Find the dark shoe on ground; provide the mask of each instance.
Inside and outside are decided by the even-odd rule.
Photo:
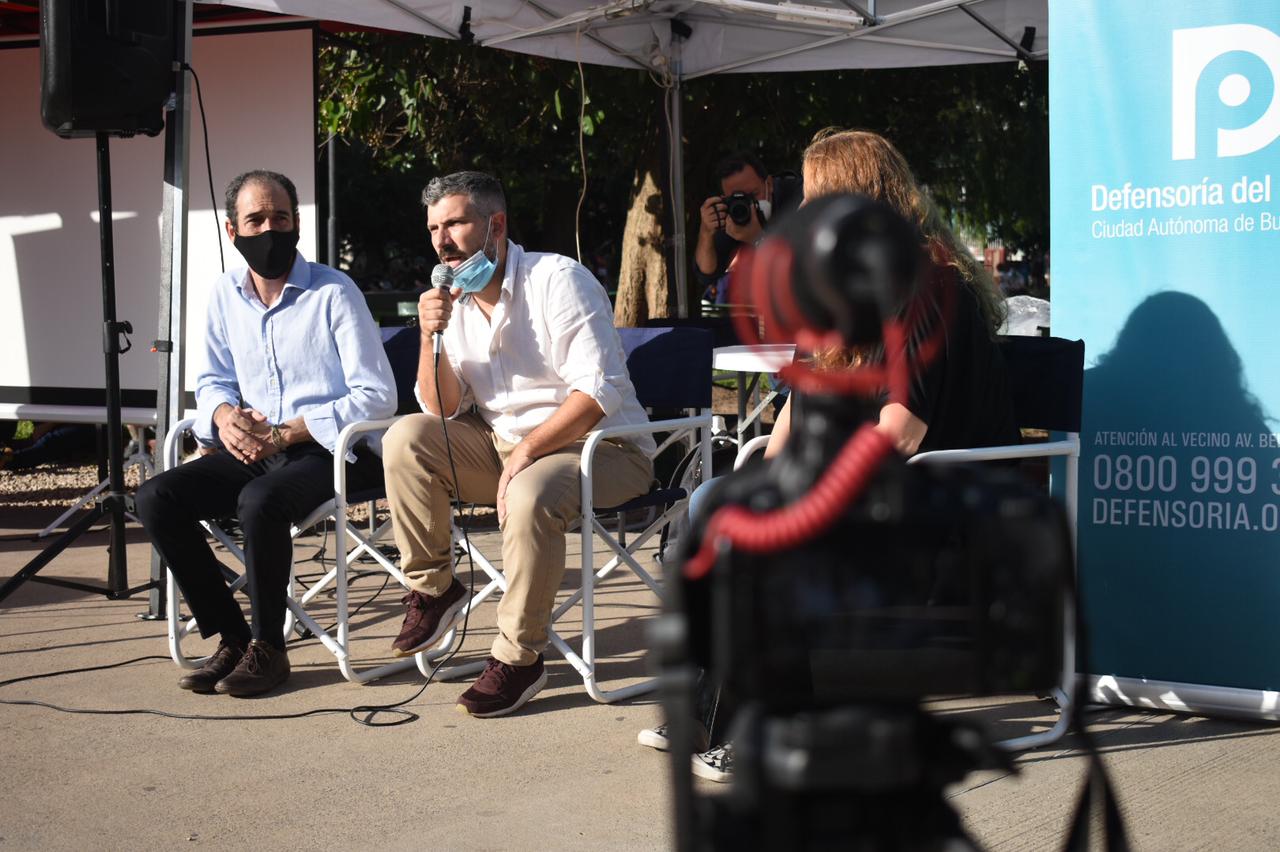
[[[268,692],[286,681],[290,674],[290,666],[286,652],[260,640],[253,640],[234,670],[215,685],[217,693],[241,697],[255,696]]]
[[[503,716],[514,712],[546,686],[547,678],[543,658],[540,654],[535,663],[528,666],[512,666],[490,657],[484,670],[474,684],[458,700],[457,709],[461,712],[480,718]]]
[[[201,667],[188,673],[179,680],[180,688],[198,693],[213,693],[218,682],[233,672],[245,652],[246,643],[222,639],[216,650]]]
[[[727,742],[710,750],[692,755],[692,771],[694,775],[719,783],[727,783],[732,780],[733,770],[733,743]]]
[[[407,605],[407,612],[400,632],[392,647],[393,654],[398,657],[409,656],[433,646],[453,626],[466,601],[466,587],[456,577],[442,595],[435,597],[412,591],[408,592],[401,602]]]

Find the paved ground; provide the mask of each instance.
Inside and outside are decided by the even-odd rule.
[[[345,712],[291,720],[253,720],[258,716],[404,700],[415,695],[423,680],[409,674],[363,688],[343,682],[330,656],[314,640],[292,648],[294,675],[283,694],[256,700],[191,695],[175,688],[179,669],[167,659],[163,625],[136,619],[144,600],[114,600],[29,582],[0,606],[0,679],[147,657],[124,667],[0,687],[0,699],[37,699],[74,708],[151,708],[177,714],[222,714],[233,720],[185,720],[143,715],[74,715],[41,707],[0,705],[0,756],[5,788],[0,811],[0,849],[168,848],[411,849],[657,849],[672,846],[670,787],[663,755],[635,745],[636,731],[659,720],[660,710],[650,699],[609,706],[590,701],[567,663],[552,658],[550,687],[516,717],[480,722],[453,712],[463,682],[433,684],[406,705],[419,719],[401,727],[374,729],[356,724]],[[1280,729],[1249,723],[1106,709],[1091,712],[1138,849],[1280,849]],[[1059,846],[1084,762],[1069,741],[1019,756],[1020,776],[991,772],[972,775],[949,792],[972,834],[989,849],[1044,849]],[[605,586],[601,645],[610,682],[625,683],[645,676],[642,623],[657,610],[657,601],[635,582],[622,577]],[[399,595],[374,576],[357,582],[352,600],[372,600],[356,618],[357,654],[382,659],[399,623]],[[10,576],[45,546],[24,536],[47,521],[50,509],[0,507],[0,578]],[[1021,697],[967,702],[964,711],[986,720],[1000,736],[1027,733],[1053,721],[1046,704]],[[106,570],[105,533],[90,533],[44,569],[45,576],[100,581]],[[492,607],[475,619],[463,654],[476,659],[493,639]],[[135,529],[127,547],[132,578],[145,577],[150,553]],[[298,546],[301,558],[318,550],[318,538]]]

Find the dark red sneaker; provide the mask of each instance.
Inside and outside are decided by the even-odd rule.
[[[539,655],[535,663],[528,666],[513,666],[490,657],[483,672],[470,689],[463,693],[458,700],[457,709],[461,712],[480,718],[503,716],[514,712],[545,687],[547,680],[543,657]]]
[[[442,595],[435,597],[412,591],[408,592],[401,602],[407,605],[407,612],[400,632],[392,647],[392,654],[398,657],[410,656],[435,644],[453,626],[466,601],[466,589],[456,577]]]

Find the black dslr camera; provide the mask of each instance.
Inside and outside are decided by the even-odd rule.
[[[756,199],[748,193],[739,191],[722,197],[722,201],[726,206],[728,218],[739,226],[745,226],[750,222],[758,207]]]
[[[912,849],[972,847],[941,790],[977,767],[1009,766],[1007,758],[975,727],[927,714],[919,704],[926,697],[1050,690],[1060,681],[1071,562],[1068,530],[1060,508],[1014,472],[957,467],[910,466],[888,449],[872,462],[847,451],[879,413],[881,396],[809,391],[793,397],[791,435],[778,459],[721,478],[681,543],[670,614],[659,629],[677,805],[677,831],[681,849]],[[749,296],[760,317],[798,317],[814,336],[836,332],[848,346],[867,347],[888,363],[882,334],[922,296],[919,232],[885,206],[854,195],[818,198],[781,222],[743,275],[779,268],[762,257],[771,240],[780,240],[789,280],[766,281]],[[733,707],[734,779],[728,796],[695,797],[689,774],[693,683],[700,669],[720,685],[719,708]],[[859,477],[857,487],[831,484],[841,477]]]

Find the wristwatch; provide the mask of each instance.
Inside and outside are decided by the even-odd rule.
[[[272,424],[270,428],[270,438],[271,442],[277,449],[282,450],[286,448],[286,442],[279,425]]]

